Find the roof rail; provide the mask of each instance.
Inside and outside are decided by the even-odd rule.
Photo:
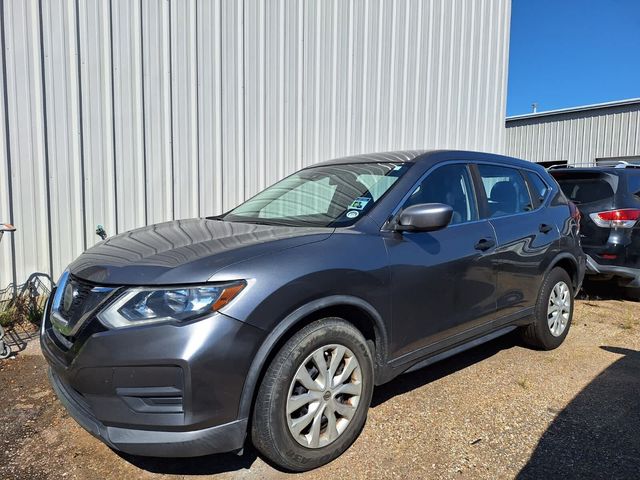
[[[614,168],[640,168],[640,164],[636,164],[625,161],[621,161],[617,163]]]
[[[547,171],[554,169],[574,168],[574,166],[573,165],[563,164],[559,164],[557,165],[552,165],[546,168]]]

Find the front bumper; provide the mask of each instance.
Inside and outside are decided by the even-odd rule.
[[[113,448],[130,454],[150,456],[188,457],[241,449],[246,435],[247,418],[238,418],[239,406],[245,379],[252,360],[265,335],[264,331],[219,313],[189,324],[179,325],[169,324],[94,332],[67,350],[57,342],[47,309],[44,318],[40,338],[43,353],[50,366],[50,379],[55,392],[70,414],[81,426]]]
[[[60,379],[50,368],[49,377],[51,384],[59,399],[71,416],[87,431],[114,449],[134,455],[170,457],[191,457],[238,450],[242,449],[246,435],[247,425],[247,419],[233,421],[226,424],[198,430],[182,432],[146,430],[108,426],[98,421],[95,417],[68,387]]]
[[[588,255],[586,257],[586,272],[588,275],[597,276],[604,275],[618,277],[624,281],[624,286],[635,288],[640,287],[640,269],[614,265],[604,265],[596,262],[592,256]]]

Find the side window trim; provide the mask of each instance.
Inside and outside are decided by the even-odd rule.
[[[490,213],[486,191],[479,172],[478,163],[475,162],[468,165],[471,172],[475,192],[478,211],[479,220],[486,220],[490,217]]]

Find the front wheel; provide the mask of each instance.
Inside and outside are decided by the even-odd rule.
[[[344,452],[356,439],[364,425],[373,390],[373,362],[365,339],[355,327],[340,318],[326,318],[312,323],[293,336],[277,353],[264,376],[257,395],[252,424],[252,440],[257,449],[267,458],[282,468],[293,471],[306,471],[328,463]]]
[[[568,273],[563,268],[555,267],[545,277],[542,284],[534,312],[534,322],[523,328],[522,333],[523,340],[528,344],[534,347],[549,350],[555,349],[562,344],[568,333],[572,320],[574,301],[572,283]]]

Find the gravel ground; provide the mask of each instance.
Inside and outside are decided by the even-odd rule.
[[[533,351],[521,345],[516,336],[507,336],[428,368],[401,377],[376,390],[366,427],[354,445],[331,465],[297,477],[324,479],[347,474],[352,478],[429,478],[440,479],[553,478],[638,478],[640,458],[640,303],[610,299],[577,301],[573,327],[564,345],[553,352]],[[290,476],[271,468],[249,447],[244,456],[220,455],[184,460],[139,458],[117,454],[82,430],[63,410],[48,385],[44,360],[35,341],[15,359],[0,362],[1,405],[0,410],[0,479],[62,478],[77,479],[183,478],[193,476],[243,479],[282,478]]]

